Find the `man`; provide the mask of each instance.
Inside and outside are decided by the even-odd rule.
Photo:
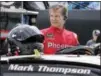
[[[66,30],[64,27],[65,22],[67,18],[67,10],[64,6],[60,5],[55,5],[50,8],[49,9],[49,13],[51,26],[48,28],[41,30],[45,37],[44,44],[44,54],[55,54],[56,52],[57,51],[64,48],[72,46],[75,46],[79,44],[78,42],[77,35],[76,33]]]
[[[87,40],[87,44],[85,45],[90,46],[96,43],[97,39],[100,34],[100,30],[96,29],[97,30],[93,30],[92,35],[92,40],[91,38],[88,42]]]

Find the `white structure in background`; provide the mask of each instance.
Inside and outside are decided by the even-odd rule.
[[[64,1],[57,1],[51,2],[53,1],[48,1],[49,6],[56,5],[56,4],[63,5],[67,8],[68,6],[68,2]],[[42,1],[38,2],[36,2],[38,1],[34,2],[40,9],[41,10],[45,10],[45,7]]]
[[[56,2],[58,1],[54,2],[56,1],[52,2],[50,1],[48,2],[50,7],[54,5],[61,5],[65,6],[65,7],[67,10],[68,11],[68,2],[66,1],[60,1]],[[67,11],[67,16],[68,14],[68,13]]]
[[[101,10],[100,6],[100,2],[91,2],[87,7],[91,9],[92,10]]]
[[[56,4],[63,5],[67,8],[68,6],[68,2],[64,1],[62,1],[54,2],[56,1],[52,2],[51,1],[47,3],[49,3],[49,6],[56,5]]]
[[[45,10],[45,7],[42,1],[39,2],[35,1],[35,3],[40,9],[41,10]]]

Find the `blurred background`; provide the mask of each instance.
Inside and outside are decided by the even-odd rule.
[[[0,31],[1,35],[0,39],[1,43],[5,40],[6,37],[9,32],[17,23],[28,24],[33,26],[34,25],[38,27],[40,29],[42,29],[50,26],[50,24],[48,14],[48,9],[51,5],[58,4],[62,4],[66,6],[68,11],[68,18],[66,22],[65,27],[69,30],[76,32],[78,35],[79,40],[81,45],[85,45],[88,40],[91,39],[92,31],[92,30],[96,29],[100,29],[100,9],[101,11],[100,4],[101,2],[92,1],[94,2],[88,1],[72,1],[56,2],[42,1],[38,2],[34,1],[6,1],[2,2],[1,0],[0,5]],[[1,46],[2,48],[2,45]]]

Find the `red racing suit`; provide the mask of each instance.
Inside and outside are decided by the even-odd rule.
[[[51,27],[41,30],[45,37],[44,44],[43,42],[44,46],[44,54],[55,54],[57,50],[59,50],[67,47],[74,46],[78,45],[79,44],[77,36],[77,34],[73,32],[69,31],[65,29],[61,29],[51,26]]]

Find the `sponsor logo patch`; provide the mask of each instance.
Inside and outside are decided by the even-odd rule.
[[[49,33],[45,36],[48,38],[53,38],[54,36],[54,34],[53,33]]]

